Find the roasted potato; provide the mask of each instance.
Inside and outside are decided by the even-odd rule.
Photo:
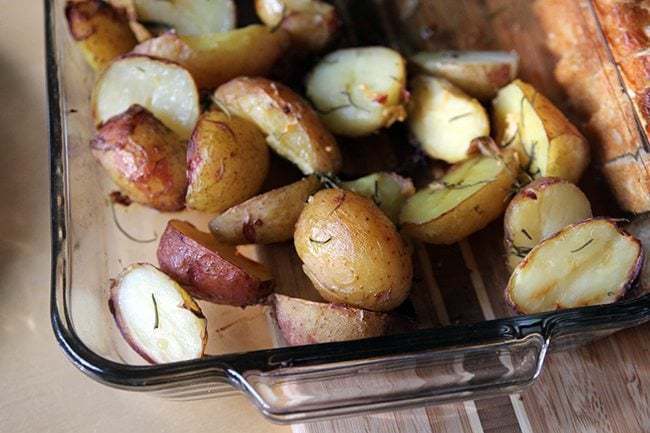
[[[170,278],[152,265],[144,263],[129,265],[112,283],[108,304],[118,328],[129,346],[148,362],[153,364],[182,361],[202,357],[207,341],[207,323],[199,307],[189,294]]]
[[[411,100],[408,106],[409,115],[408,120],[410,130],[422,148],[429,156],[451,163],[459,162],[467,159],[477,150],[473,143],[473,139],[490,135],[490,125],[488,116],[482,105],[445,79],[421,75],[415,78],[411,84]]]
[[[569,120],[546,98],[530,85],[518,79],[499,91],[493,103],[497,143],[501,146],[516,149],[520,156],[520,161],[525,170],[533,177],[559,177],[574,183],[577,183],[588,164],[590,157],[589,145],[586,140]]]
[[[272,300],[276,320],[283,337],[289,345],[301,345],[354,340],[380,336],[389,333],[396,320],[391,314],[371,311],[333,304],[317,302],[282,295],[274,294]]]
[[[564,228],[560,232],[538,244],[515,269],[508,283],[506,295],[508,301],[519,313],[530,314],[560,309],[610,303],[620,299],[632,288],[643,265],[644,256],[640,241],[620,230],[613,221],[602,219],[590,219]]]
[[[138,42],[141,42],[151,38],[152,34],[146,26],[139,22],[134,2],[134,0],[108,0],[108,3],[115,8],[119,10],[120,9],[124,12],[128,20],[129,26],[134,34]]]
[[[435,244],[452,244],[483,228],[502,214],[505,209],[518,174],[518,158],[514,152],[507,151],[499,155],[481,155],[454,166],[439,180],[435,181],[408,199],[401,210],[400,219],[404,233],[416,239]]]
[[[267,244],[287,241],[292,239],[297,221],[310,195],[316,192],[322,186],[316,176],[310,176],[292,184],[263,193],[229,209],[212,220],[209,225],[211,232],[217,240],[231,244]]]
[[[288,34],[281,30],[275,31],[262,25],[251,25],[246,27],[222,33],[211,33],[193,36],[185,36],[172,33],[167,33],[140,44],[134,48],[133,52],[175,61],[183,66],[191,73],[199,87],[205,89],[215,88],[231,79],[241,76],[265,76],[277,60],[282,56],[289,44]]]
[[[625,227],[626,231],[635,237],[641,242],[645,258],[650,250],[650,213],[645,213],[647,214],[638,215]],[[641,290],[645,293],[650,292],[650,260],[645,260],[639,281]]]
[[[103,124],[91,142],[91,148],[94,156],[107,171],[118,187],[134,201],[162,211],[175,211],[183,208],[187,184],[185,162],[185,144],[169,129],[144,108],[138,105],[133,105],[126,112],[116,115]]]
[[[141,21],[159,23],[171,26],[177,33],[185,35],[199,35],[207,33],[231,31],[236,25],[236,14],[235,3],[231,0],[133,0],[137,14]]]
[[[371,200],[352,192],[339,189],[329,189],[317,192],[306,205],[296,225],[294,244],[298,255],[302,261],[304,271],[324,299],[374,311],[388,311],[400,305],[407,297],[410,289],[413,271],[409,249],[389,219]]]
[[[257,14],[262,22],[273,28],[281,28],[285,30],[291,35],[292,43],[299,48],[310,51],[319,51],[330,43],[339,27],[339,18],[334,6],[326,2],[315,0],[255,0]]]
[[[517,193],[508,206],[504,219],[504,227],[505,243],[508,256],[508,264],[511,269],[515,268],[531,249],[545,239],[567,226],[592,217],[591,206],[586,196],[576,185],[559,178],[540,178],[525,187]]]
[[[125,111],[134,104],[139,104],[148,110],[183,140],[189,139],[200,112],[198,91],[195,82],[189,72],[177,64],[172,62],[141,55],[128,55],[111,63],[103,72],[96,83],[93,91],[91,104],[96,124],[100,125],[112,117]]]
[[[267,142],[278,154],[294,163],[304,174],[337,172],[341,165],[341,155],[335,139],[322,124],[313,110],[307,103],[289,88],[281,84],[262,78],[240,77],[220,86],[214,93],[214,99],[217,104],[229,113],[243,117],[255,123],[267,136]]]
[[[103,69],[114,59],[128,52],[137,44],[137,40],[129,25],[127,17],[108,3],[101,0],[86,0],[82,1],[70,1],[66,3],[65,11],[70,33],[81,49],[87,61],[93,69],[98,71]]]
[[[244,201],[258,192],[264,181],[269,167],[269,150],[263,135],[256,126],[244,119],[215,110],[210,110],[201,115],[188,144],[187,159],[187,168],[188,186],[186,200],[187,206],[201,211],[217,213]]]
[[[449,81],[471,96],[480,100],[489,100],[495,97],[498,90],[512,81],[517,76],[519,57],[516,52],[492,51],[439,51],[437,52],[420,52],[410,58],[409,61],[416,72],[443,78]]]
[[[266,267],[239,254],[234,246],[219,243],[208,233],[201,232],[190,223],[178,220],[170,220],[160,240],[157,252],[160,269],[182,284],[193,297],[215,303],[242,306],[254,304],[270,293],[272,284],[270,272]]]
[[[363,47],[338,50],[327,55],[320,61],[307,77],[306,88],[307,95],[327,127],[336,134],[353,137],[368,135],[395,122],[404,120],[406,113],[404,106],[407,93],[405,92],[406,78],[405,61],[399,53],[386,47]]]
[[[371,174],[355,180],[341,183],[340,186],[343,188],[369,198],[397,225],[400,211],[407,198],[413,195],[415,191],[413,184],[411,180],[398,175],[395,173],[382,172]]]

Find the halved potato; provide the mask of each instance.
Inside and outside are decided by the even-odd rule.
[[[490,156],[478,156],[452,167],[448,173],[439,180],[435,181],[408,199],[402,209],[400,219],[404,233],[418,240],[436,244],[452,244],[483,228],[502,214],[505,209],[518,173],[518,160],[514,152],[507,151],[500,155]]]
[[[195,35],[232,30],[236,25],[236,14],[235,3],[231,0],[133,0],[140,21],[160,23],[173,27],[178,34]]]
[[[515,269],[509,281],[506,291],[507,301],[521,313],[529,314],[560,309],[610,303],[622,298],[634,284],[643,265],[644,254],[640,242],[635,238],[620,230],[613,221],[603,219],[591,219],[564,228],[555,235],[538,244]]]
[[[590,148],[586,140],[569,120],[545,97],[532,86],[518,79],[501,89],[493,102],[494,114],[494,122],[496,129],[496,142],[501,146],[516,149],[520,156],[520,161],[525,170],[534,177],[559,177],[574,183],[578,181],[588,164],[590,157]]]
[[[296,225],[294,244],[298,255],[302,261],[304,271],[324,299],[374,311],[388,311],[400,305],[409,294],[413,272],[410,250],[386,215],[369,199],[355,193],[339,189],[320,190],[313,196],[305,207]]]
[[[210,33],[193,36],[186,36],[173,33],[167,33],[140,44],[133,49],[135,53],[150,55],[174,61],[187,68],[200,88],[214,88],[234,78],[241,76],[264,76],[284,53],[289,45],[288,34],[282,30],[274,31],[267,27],[259,25],[251,25],[246,27],[222,33]]]
[[[411,83],[412,98],[408,106],[409,115],[408,120],[410,129],[422,148],[429,156],[451,163],[455,163],[468,159],[477,149],[473,146],[472,139],[489,136],[490,128],[488,116],[482,105],[445,79],[421,75],[416,77]]]
[[[239,254],[234,246],[219,243],[208,233],[201,232],[190,223],[178,220],[170,220],[161,238],[157,251],[157,257],[161,269],[185,287],[192,296],[214,303],[241,306],[254,304],[271,292],[272,275],[266,267]]]
[[[138,42],[130,27],[127,17],[109,4],[100,0],[85,0],[83,1],[70,1],[66,3],[65,11],[70,33],[81,49],[88,63],[96,70],[101,70],[105,67],[115,58],[130,51]]]
[[[286,342],[290,345],[302,345],[352,340],[381,336],[389,333],[396,319],[390,314],[371,311],[333,304],[310,301],[278,294],[274,294],[272,299],[275,316],[279,328]]]
[[[339,26],[339,18],[334,6],[326,2],[315,0],[255,0],[257,14],[262,22],[271,27],[285,29],[291,36],[293,44],[303,49],[317,51],[327,46],[334,36]]]
[[[586,196],[576,185],[559,178],[539,178],[525,187],[517,193],[508,206],[504,219],[504,231],[509,267],[513,270],[533,247],[545,239],[567,226],[592,217],[591,206]]]
[[[200,112],[198,91],[195,83],[189,72],[177,64],[172,62],[141,55],[128,55],[111,63],[100,76],[93,91],[91,104],[96,124],[102,124],[112,117],[125,111],[134,104],[141,105],[184,140],[189,138],[198,118]]]
[[[231,244],[267,244],[287,241],[292,239],[296,223],[310,195],[316,192],[322,186],[316,176],[310,176],[292,184],[263,193],[227,210],[213,219],[209,225],[212,234],[220,241]]]
[[[185,144],[169,129],[144,108],[138,105],[133,105],[125,112],[109,119],[99,130],[90,145],[94,156],[108,172],[111,178],[129,198],[136,202],[163,211],[176,211],[184,207],[187,184],[185,162]]]
[[[383,172],[371,174],[355,180],[341,183],[341,187],[371,199],[393,222],[397,224],[400,211],[407,198],[411,196],[416,192],[412,182],[409,178],[405,178],[395,173]]]
[[[362,47],[337,50],[324,57],[311,72],[307,79],[306,86],[307,95],[327,127],[336,134],[354,137],[368,135],[397,121],[402,121],[406,116],[404,105],[407,93],[405,92],[406,78],[405,61],[399,53],[386,47]]]
[[[641,242],[645,257],[647,257],[650,250],[650,213],[645,213],[647,214],[637,215],[624,229]],[[650,292],[650,260],[645,260],[639,281],[641,290],[645,293]]]
[[[410,58],[409,62],[413,65],[416,72],[443,78],[449,81],[471,96],[481,100],[488,100],[495,97],[498,90],[512,81],[517,76],[519,57],[516,52],[494,51],[440,51],[436,52],[420,52]]]
[[[131,348],[147,361],[154,364],[180,361],[200,358],[203,354],[207,340],[207,322],[199,307],[189,294],[165,274],[150,264],[138,263],[129,266],[112,282],[108,304],[120,332]]]
[[[240,116],[253,122],[267,135],[267,142],[279,155],[294,163],[304,174],[337,172],[341,165],[341,155],[335,139],[322,124],[314,111],[301,97],[284,85],[262,78],[239,77],[220,86],[214,93],[214,100],[218,105],[232,114]]]
[[[187,166],[188,186],[186,200],[187,206],[205,212],[220,212],[251,197],[258,192],[264,181],[269,167],[269,150],[263,135],[256,126],[244,119],[215,110],[211,110],[201,114],[188,145],[187,158]]]

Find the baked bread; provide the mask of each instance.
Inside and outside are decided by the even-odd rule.
[[[594,140],[594,145],[602,163],[602,170],[621,206],[626,210],[637,213],[650,211],[650,149],[648,145],[648,123],[650,119],[650,92],[648,88],[650,73],[650,29],[650,6],[650,0],[582,0],[537,0],[535,7],[541,22],[547,33],[547,43],[550,49],[558,58],[555,74],[557,79],[564,87],[572,103],[587,119],[586,129]]]

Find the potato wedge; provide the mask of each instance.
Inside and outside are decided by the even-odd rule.
[[[498,90],[508,84],[517,76],[519,57],[517,53],[513,51],[508,52],[502,51],[439,51],[437,52],[420,52],[410,58],[409,61],[416,72],[446,79],[465,92],[473,97],[483,101],[493,99],[496,95]]]
[[[509,204],[504,217],[504,229],[505,243],[508,256],[507,262],[512,271],[533,247],[565,227],[592,217],[591,205],[584,193],[576,185],[559,178],[539,178],[525,187],[516,194]]]
[[[413,272],[409,249],[389,219],[371,200],[352,192],[339,189],[320,190],[309,201],[299,218],[294,236],[294,244],[298,255],[303,263],[303,269],[323,298],[329,301],[375,311],[388,311],[400,305],[409,294]]]
[[[274,294],[272,300],[276,320],[283,337],[289,345],[301,345],[354,340],[380,336],[389,333],[395,321],[394,317],[390,314],[359,309],[340,305],[310,301],[278,294]]]
[[[207,341],[207,322],[199,307],[189,294],[165,274],[150,264],[138,263],[129,266],[112,282],[108,304],[118,328],[129,346],[148,362],[155,364],[181,361],[202,357]]]
[[[219,304],[242,306],[254,304],[271,292],[272,284],[272,275],[266,267],[239,254],[234,246],[219,243],[208,233],[202,232],[188,222],[173,219],[169,221],[159,243],[157,257],[161,270],[180,283],[195,298]]]
[[[514,152],[508,151],[498,156],[478,156],[452,167],[448,173],[439,180],[435,181],[408,199],[402,209],[400,219],[404,233],[418,240],[435,244],[452,244],[483,228],[502,214],[505,209],[518,173],[518,158]]]
[[[253,243],[260,244],[267,244],[287,241],[292,239],[297,221],[310,195],[316,192],[322,186],[316,176],[310,176],[292,184],[263,193],[227,210],[213,219],[209,225],[211,232],[218,241],[236,245]]]
[[[496,142],[503,147],[511,147],[517,150],[520,156],[520,161],[525,170],[534,177],[560,177],[573,183],[577,183],[588,164],[590,157],[590,148],[586,140],[569,120],[546,98],[530,85],[518,79],[500,90],[493,102],[494,114],[494,122],[496,130]]]
[[[422,148],[429,156],[451,163],[455,163],[468,159],[476,149],[471,140],[490,135],[490,125],[487,113],[483,107],[477,100],[470,97],[446,79],[420,75],[411,82],[411,100],[408,106],[409,115],[408,120],[410,130]]]
[[[185,144],[169,129],[144,108],[138,105],[133,105],[125,112],[111,118],[103,124],[90,144],[94,156],[108,172],[111,178],[128,197],[136,202],[163,211],[175,211],[184,208],[186,185]]]
[[[412,182],[409,178],[405,178],[395,173],[383,172],[371,174],[355,180],[341,183],[340,186],[345,189],[354,192],[370,199],[397,225],[401,209],[407,198],[411,196],[416,192]]]
[[[112,60],[128,52],[137,44],[137,40],[129,25],[128,19],[121,12],[102,0],[85,0],[83,1],[67,1],[65,9],[65,13],[71,35],[81,49],[89,65],[97,71],[104,69]]]
[[[214,93],[215,102],[230,113],[252,121],[267,135],[267,142],[279,155],[294,163],[304,174],[337,172],[341,165],[341,154],[334,138],[323,125],[314,111],[303,99],[286,86],[263,78],[240,77],[220,86]]]
[[[261,21],[272,28],[282,28],[290,34],[293,45],[308,51],[318,51],[329,45],[339,27],[340,21],[335,7],[328,3],[316,0],[256,0],[255,5],[257,14]]]
[[[327,55],[320,61],[307,77],[306,92],[324,123],[333,133],[352,137],[368,135],[395,122],[404,120],[406,113],[404,105],[407,93],[405,92],[406,78],[405,61],[399,53],[386,47],[365,47],[338,50]]]
[[[236,27],[236,14],[235,3],[231,0],[133,0],[140,21],[160,23],[170,26],[179,34],[188,35],[197,35],[216,32],[223,32],[231,30]]]
[[[647,214],[637,215],[625,228],[625,230],[641,242],[644,252],[644,256],[647,257],[650,250],[650,214],[646,213]],[[645,260],[641,273],[639,282],[641,290],[644,294],[650,292],[650,260]]]
[[[289,45],[289,38],[287,33],[281,30],[275,31],[262,25],[251,25],[246,27],[222,33],[210,33],[193,36],[186,36],[173,33],[167,33],[140,44],[134,48],[133,52],[175,61],[184,67],[191,73],[199,87],[203,89],[212,89],[238,76],[265,76],[274,64],[285,52]]]
[[[195,82],[187,70],[172,62],[141,55],[129,55],[113,62],[104,70],[94,87],[91,104],[95,121],[99,125],[116,115],[125,111],[134,104],[142,105],[183,140],[189,139],[200,112],[198,91]]]
[[[644,255],[640,242],[635,238],[620,230],[613,221],[602,219],[591,219],[564,228],[560,232],[537,245],[515,269],[508,283],[506,291],[507,301],[518,311],[524,314],[530,314],[561,309],[611,303],[622,298],[634,284],[643,265]]]
[[[187,154],[187,170],[188,184],[186,203],[188,207],[206,212],[220,212],[255,195],[263,184],[269,168],[269,150],[263,135],[256,126],[244,119],[215,110],[210,110],[201,115],[189,142]]]

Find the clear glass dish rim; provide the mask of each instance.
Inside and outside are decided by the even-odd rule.
[[[542,334],[547,340],[553,335],[569,333],[588,333],[598,329],[634,326],[650,319],[650,294],[631,300],[622,301],[612,304],[485,321],[477,323],[414,331],[408,334],[380,337],[356,341],[270,349],[251,352],[209,356],[197,360],[153,366],[132,366],[108,360],[89,349],[78,336],[72,326],[66,300],[68,276],[67,272],[71,255],[67,238],[69,218],[66,154],[61,105],[60,84],[55,42],[53,1],[44,0],[45,20],[47,90],[49,111],[49,142],[51,221],[51,324],[58,343],[71,362],[82,371],[99,382],[119,388],[144,391],[156,391],[203,380],[208,377],[241,389],[240,373],[246,371],[268,372],[279,368],[292,367],[323,366],[339,363],[359,362],[402,354],[455,347],[471,341],[485,344],[498,339],[520,339],[532,334]]]

